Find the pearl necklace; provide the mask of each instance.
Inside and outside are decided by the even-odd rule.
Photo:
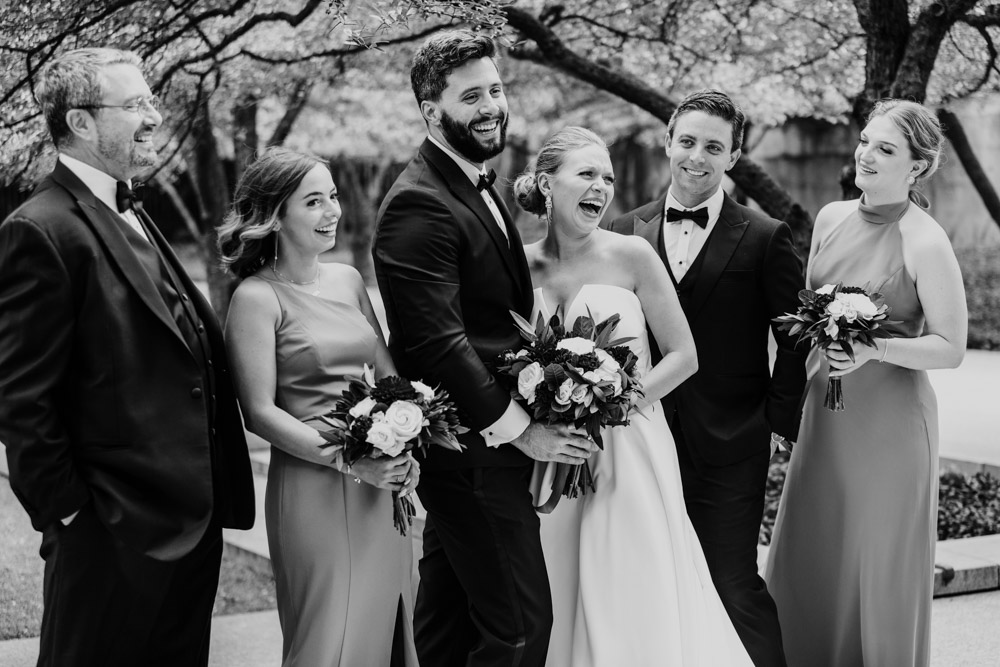
[[[315,289],[310,292],[312,296],[317,296],[320,294],[320,290],[317,284],[319,282],[320,274],[320,268],[318,264],[315,277],[311,280],[307,281],[297,281],[282,274],[276,267],[276,258],[272,263],[272,272],[280,279],[291,284],[301,286],[317,285]]]

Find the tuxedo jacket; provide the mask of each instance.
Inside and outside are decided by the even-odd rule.
[[[675,415],[694,454],[710,465],[730,465],[768,448],[771,431],[795,441],[801,416],[801,403],[805,382],[805,359],[807,352],[771,321],[776,316],[795,311],[799,304],[798,293],[804,286],[802,263],[793,246],[789,226],[736,203],[727,194],[718,219],[699,256],[681,282],[674,281],[697,348],[699,370],[662,400],[669,421],[674,424]],[[662,235],[665,196],[613,220],[607,227],[616,232],[641,236],[651,243],[670,272]],[[769,370],[768,329],[776,338],[777,350],[773,371]]]
[[[511,310],[529,318],[533,299],[529,272],[519,236],[508,211],[493,186],[489,187],[503,215],[507,232],[506,238],[477,189],[452,158],[426,139],[415,156],[398,178],[379,207],[373,242],[373,258],[379,288],[385,305],[390,338],[389,347],[399,375],[445,389],[458,406],[463,424],[471,431],[459,438],[468,449],[460,454],[432,445],[425,465],[438,468],[526,464],[530,460],[513,446],[487,447],[479,432],[501,418],[511,399],[510,391],[493,376],[496,358],[506,350],[521,348],[522,342],[511,315]]]
[[[153,243],[177,275],[186,308],[193,305],[211,350],[208,356],[190,349],[150,272],[140,262],[126,235],[127,225],[60,162],[25,203],[0,224],[0,441],[6,444],[11,486],[39,531],[91,503],[107,530],[127,546],[161,560],[179,559],[198,543],[213,518],[216,526],[250,528],[254,519],[253,485],[246,442],[227,366],[221,331],[213,311],[146,214],[137,210]],[[206,383],[206,373],[214,372],[214,382]]]

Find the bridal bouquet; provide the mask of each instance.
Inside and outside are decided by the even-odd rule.
[[[884,303],[883,296],[860,287],[844,286],[838,283],[825,285],[814,291],[806,289],[800,291],[798,296],[802,304],[794,314],[790,313],[774,318],[780,330],[788,330],[790,335],[798,335],[798,342],[809,340],[811,345],[826,350],[838,342],[853,362],[855,358],[853,346],[858,343],[873,347],[877,338],[891,338],[892,334],[885,330],[884,325],[896,322],[886,319],[891,308]],[[833,411],[845,410],[840,376],[829,378],[824,406]]]
[[[315,418],[331,428],[320,433],[327,442],[343,447],[343,459],[350,466],[362,458],[394,457],[416,448],[424,450],[432,443],[456,451],[463,449],[456,436],[469,430],[460,425],[455,407],[443,390],[434,390],[420,381],[412,381],[396,376],[388,376],[375,381],[373,371],[365,364],[362,378],[348,376],[349,385],[332,410]],[[401,534],[405,535],[415,513],[415,507],[410,499],[393,490],[394,524]]]
[[[564,327],[560,307],[548,321],[539,313],[534,327],[519,314],[512,312],[515,322],[528,345],[518,352],[506,351],[497,360],[497,373],[510,380],[512,397],[520,402],[535,419],[549,424],[566,423],[585,430],[598,446],[603,448],[601,427],[628,424],[629,411],[642,393],[636,366],[637,357],[625,344],[633,338],[610,338],[621,317],[617,313],[596,324],[589,313],[577,318],[571,329]],[[597,490],[588,463],[577,466],[562,465],[552,489],[570,498]]]

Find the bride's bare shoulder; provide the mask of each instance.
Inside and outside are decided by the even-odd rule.
[[[601,234],[601,238],[607,250],[614,259],[625,262],[632,261],[648,261],[651,257],[656,258],[655,250],[643,237],[619,234],[604,230],[598,230]]]

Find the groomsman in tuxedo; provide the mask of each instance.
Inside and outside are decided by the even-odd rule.
[[[533,459],[581,464],[597,447],[562,426],[544,426],[532,421],[489,370],[499,353],[522,346],[510,310],[529,317],[534,296],[520,237],[484,163],[503,151],[509,110],[496,60],[496,46],[487,36],[466,31],[448,31],[430,38],[416,54],[411,70],[411,83],[429,134],[387,195],[378,212],[373,249],[375,268],[390,330],[389,347],[400,375],[443,387],[455,401],[470,432],[460,439],[467,449],[461,454],[433,446],[423,464],[418,494],[427,512],[414,621],[416,645],[421,664],[438,667],[474,665],[543,666],[552,620],[551,600],[539,535],[539,523],[528,491]]]
[[[698,348],[699,371],[661,401],[677,446],[687,510],[701,542],[716,587],[742,641],[757,667],[779,667],[785,663],[776,608],[757,572],[756,550],[772,443],[796,439],[801,412],[801,396],[805,385],[804,353],[785,332],[778,332],[771,319],[798,307],[798,291],[803,288],[802,265],[787,225],[736,203],[721,188],[723,176],[740,158],[745,116],[726,94],[710,90],[691,94],[681,102],[668,123],[665,149],[670,162],[671,182],[667,195],[611,221],[610,230],[644,237],[654,246],[669,270]],[[769,372],[768,329],[778,342],[773,372]]]
[[[245,438],[228,370],[221,332],[213,312],[131,192],[131,180],[156,163],[153,135],[162,120],[135,54],[112,49],[90,48],[62,53],[41,71],[35,91],[59,155],[54,170],[0,228],[0,440],[6,444],[11,487],[42,536],[40,554],[45,562],[39,666],[207,665],[211,615],[219,577],[223,527],[250,528],[254,519],[253,484]]]

